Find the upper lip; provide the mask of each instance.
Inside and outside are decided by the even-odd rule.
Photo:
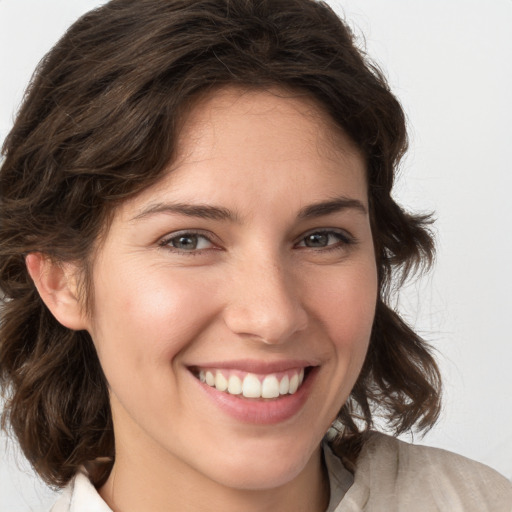
[[[203,364],[190,365],[189,367],[195,369],[224,369],[237,370],[250,373],[261,374],[268,374],[287,371],[287,370],[300,369],[312,366],[318,366],[318,362],[303,360],[294,360],[268,361],[244,359],[245,360],[218,361],[206,362]]]

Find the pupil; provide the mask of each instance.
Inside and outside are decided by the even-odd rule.
[[[316,233],[308,236],[305,241],[307,247],[324,247],[327,245],[328,239],[328,235],[320,233]]]
[[[174,245],[176,248],[185,249],[195,249],[197,245],[197,236],[193,235],[189,235],[185,236],[180,236],[175,240]]]

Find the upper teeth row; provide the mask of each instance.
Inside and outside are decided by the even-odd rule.
[[[266,375],[262,380],[256,375],[248,372],[242,380],[237,374],[231,374],[228,378],[219,370],[201,370],[199,374],[200,380],[220,391],[226,392],[233,395],[242,395],[248,398],[275,398],[281,395],[294,394],[303,382],[304,376],[304,370],[303,368],[290,375],[286,374],[279,380],[275,374]]]

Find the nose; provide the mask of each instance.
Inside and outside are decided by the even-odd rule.
[[[302,304],[299,284],[290,271],[286,271],[280,262],[267,258],[266,261],[245,261],[241,263],[235,275],[231,277],[231,282],[226,284],[228,291],[228,300],[224,312],[224,320],[229,329],[236,334],[253,338],[269,345],[283,343],[292,338],[294,334],[306,329],[308,318],[307,313]]]

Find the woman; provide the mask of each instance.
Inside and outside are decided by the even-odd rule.
[[[3,387],[9,392],[5,415],[31,464],[48,483],[66,488],[53,510],[308,510],[510,510],[511,484],[488,468],[447,452],[408,445],[370,430],[376,414],[384,416],[395,433],[428,429],[436,420],[440,405],[440,377],[428,347],[385,302],[392,277],[405,278],[410,271],[430,262],[433,251],[427,218],[405,214],[390,196],[394,172],[406,146],[404,115],[380,73],[358,52],[346,27],[326,5],[308,0],[225,1],[114,0],[78,21],[43,61],[6,143],[2,168],[1,287],[5,294],[1,324],[0,369]]]

